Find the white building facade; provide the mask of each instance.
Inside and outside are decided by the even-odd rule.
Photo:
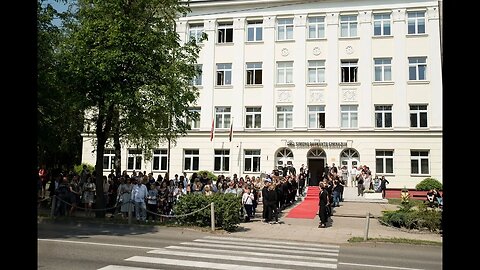
[[[389,188],[413,187],[425,178],[432,177],[442,181],[442,71],[438,1],[405,1],[391,0],[377,1],[369,0],[349,1],[229,0],[191,1],[192,12],[178,20],[177,31],[184,42],[205,32],[209,39],[204,41],[198,62],[203,72],[194,82],[200,92],[198,103],[190,109],[199,111],[201,119],[192,122],[192,130],[170,149],[170,175],[208,170],[217,174],[245,176],[271,172],[275,168],[292,165],[298,169],[303,164],[309,168],[313,181],[309,184],[317,184],[325,165],[369,166],[372,174],[385,175],[390,182]],[[153,152],[153,159],[146,161],[141,151],[126,146],[122,147],[122,170],[152,172],[156,175],[167,173],[167,145],[160,145]],[[90,136],[84,135],[83,162],[96,164]],[[113,168],[113,148],[107,148],[104,165],[106,175]],[[212,120],[215,134],[211,140]],[[230,126],[233,134],[230,140]]]

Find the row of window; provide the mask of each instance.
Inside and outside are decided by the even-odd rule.
[[[372,17],[373,21],[373,36],[392,36],[392,12],[386,12],[384,13],[374,13]],[[426,22],[425,11],[407,11],[407,33],[410,35],[426,34]],[[306,30],[308,39],[320,39],[325,38],[325,31],[326,27],[325,16],[309,16],[307,22]],[[358,15],[353,14],[351,15],[340,15],[340,37],[359,37],[358,23]],[[276,23],[276,41],[294,40],[294,18],[277,18]],[[251,19],[246,19],[246,38],[247,42],[258,42],[263,41],[263,20]],[[218,22],[217,27],[217,43],[221,44],[226,43],[232,43],[234,40],[233,21],[227,22]],[[204,31],[204,27],[203,23],[191,23],[188,30],[190,39],[200,40]]]
[[[429,175],[429,150],[410,150],[411,170],[411,175]],[[376,150],[376,165],[375,170],[377,174],[394,174],[394,150]],[[244,150],[243,157],[243,170],[245,173],[250,172],[260,172],[261,156],[261,150],[257,149],[251,150]],[[230,172],[230,149],[214,149],[214,172]],[[185,149],[183,153],[183,171],[198,171],[200,157],[198,149]],[[152,171],[167,171],[167,149],[158,149],[153,151]],[[133,149],[128,149],[127,170],[142,170],[142,154],[141,150]],[[115,160],[114,150],[105,150],[103,162],[104,170],[110,170],[114,168]]]
[[[427,77],[427,57],[408,57],[408,79],[411,81],[426,81]],[[373,58],[374,76],[373,80],[376,82],[392,82],[392,58]],[[320,83],[325,83],[325,60],[309,60],[307,68],[307,83],[311,84]],[[348,60],[341,60],[340,67],[340,81],[348,83],[354,82],[358,82],[358,59],[352,59]],[[276,64],[276,84],[293,84],[293,71],[294,61],[278,61]],[[245,67],[246,71],[246,85],[262,85],[262,79],[263,73],[262,62],[247,62]],[[232,85],[232,73],[233,75],[232,63],[218,63],[216,66],[216,78],[215,82],[216,86],[223,86]],[[202,75],[201,73],[193,79],[193,85],[202,86]],[[198,70],[202,71],[202,65],[198,64]]]
[[[340,108],[341,128],[358,128],[358,105],[341,105]],[[428,127],[427,114],[427,105],[421,104],[410,105],[410,127],[415,128],[421,128]],[[315,129],[325,128],[325,105],[308,105],[308,128]],[[393,114],[392,105],[375,105],[375,128],[392,128],[392,122]],[[281,129],[291,129],[293,126],[293,106],[276,106],[276,128]],[[245,129],[259,129],[262,127],[261,122],[262,107],[245,107]],[[215,128],[226,129],[230,127],[231,121],[231,107],[225,106],[217,106],[215,109]],[[200,126],[199,118],[197,119],[188,119],[191,129],[198,129]],[[196,107],[190,109],[196,111],[200,115],[200,108]]]

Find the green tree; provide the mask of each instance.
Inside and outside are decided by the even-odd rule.
[[[70,169],[81,161],[81,147],[82,139],[80,135],[83,127],[83,107],[81,103],[81,97],[69,87],[63,79],[62,74],[63,64],[58,54],[58,49],[64,38],[62,27],[53,23],[54,19],[59,18],[63,15],[57,12],[51,5],[42,0],[38,0],[37,3],[37,71],[37,99],[38,103],[37,110],[38,119],[37,154],[37,159],[39,164],[44,165],[49,169]]]
[[[147,150],[168,139],[174,141],[176,137],[186,134],[189,127],[183,119],[199,116],[188,110],[188,106],[194,103],[198,97],[198,90],[190,84],[198,71],[195,65],[200,48],[193,40],[182,45],[175,29],[177,17],[186,15],[189,10],[188,6],[177,0],[76,0],[76,7],[64,22],[67,29],[67,37],[61,49],[63,59],[67,65],[65,77],[68,77],[71,87],[82,94],[87,113],[87,120],[93,123],[92,134],[95,138],[96,148],[96,176],[103,175],[103,157],[106,144],[110,141],[116,121],[118,121],[118,133],[123,142]],[[96,178],[97,194],[103,194],[103,186],[101,177]],[[103,196],[98,196],[96,207],[103,210],[105,204]],[[105,211],[97,211],[97,217],[104,217]]]

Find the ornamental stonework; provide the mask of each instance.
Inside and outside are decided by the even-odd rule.
[[[314,47],[313,50],[313,55],[317,56],[321,54],[321,51],[319,47]]]
[[[290,90],[279,90],[277,96],[277,101],[280,102],[292,102],[292,94]]]
[[[349,53],[349,55],[354,53],[354,50],[352,46],[350,45],[348,45],[345,50],[348,55]]]
[[[356,89],[343,89],[342,92],[342,101],[347,102],[353,102],[357,101],[357,93]]]
[[[289,50],[287,48],[283,48],[281,51],[281,55],[284,56],[284,57],[289,55]]]
[[[309,102],[312,103],[321,103],[325,101],[324,96],[324,90],[320,90],[316,89],[318,90],[310,90],[309,97]]]

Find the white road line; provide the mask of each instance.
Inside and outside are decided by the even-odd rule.
[[[374,267],[376,268],[387,269],[391,269],[408,270],[425,270],[423,269],[415,268],[397,267],[393,266],[377,265],[364,264],[348,263],[342,263],[340,262],[339,264],[354,266],[358,266],[368,268]]]
[[[127,245],[113,244],[101,243],[93,242],[73,241],[69,240],[49,239],[38,239],[38,241],[54,242],[69,243],[76,244],[95,245],[102,246],[121,247],[125,248],[144,249],[151,249],[149,250],[156,249],[161,249],[158,247],[151,247],[139,246]]]
[[[193,241],[196,242],[212,243],[216,244],[218,243],[221,244],[231,244],[243,246],[249,246],[253,244],[250,242],[234,242],[236,243],[215,240],[201,239],[197,239]],[[318,251],[335,253],[339,253],[339,250],[335,250],[322,248],[304,247],[302,247],[288,246],[288,250],[292,250],[313,251]],[[260,247],[267,247],[278,248],[279,246],[280,245],[268,244],[260,244],[254,243],[255,246]]]
[[[223,248],[230,250],[252,250],[272,252],[286,252],[286,249],[282,248],[267,248],[259,247],[245,246],[241,246],[234,244],[229,245],[227,244],[216,244],[208,243],[188,242],[182,242],[181,245],[196,246],[212,247],[212,246],[216,247]],[[291,254],[313,255],[318,256],[328,256],[339,257],[338,253],[324,252],[318,252],[298,250],[288,250],[288,253]],[[283,253],[283,254],[288,255],[288,254]]]
[[[255,239],[255,243],[277,244],[287,245],[300,246],[316,247],[323,248],[328,248],[339,249],[340,247],[341,246],[335,245],[320,244],[299,242],[285,241],[280,241],[265,239]],[[202,238],[217,240],[228,240],[244,242],[247,241],[252,241],[252,238],[244,238],[228,237],[211,236],[207,236]]]
[[[285,258],[287,255],[289,259],[305,260],[322,261],[337,262],[338,260],[334,258],[312,257],[302,256],[298,255],[294,255],[288,254],[288,255],[269,252],[270,253],[261,253],[257,251],[253,252],[254,251],[235,251],[236,256],[237,255],[258,256],[265,256],[274,258],[276,257],[281,258]],[[179,246],[169,246],[165,248],[168,249],[172,249],[181,250],[185,252],[190,251],[198,251],[207,253],[210,252],[213,254],[218,252],[218,249],[202,248],[191,247]]]
[[[190,261],[174,259],[159,258],[153,257],[138,256],[134,256],[124,260],[130,261],[147,263],[171,265],[192,267],[208,269],[234,270],[289,270],[287,269],[280,268],[274,267],[263,267],[248,265],[241,265],[218,263],[206,262],[194,261]],[[335,264],[334,267],[328,267],[337,269]]]
[[[223,254],[201,253],[188,253],[181,251],[175,251],[163,249],[159,250],[150,251],[147,253],[152,253],[166,255],[170,255],[186,257],[202,258],[213,259],[225,260],[236,261],[249,262],[266,263],[270,263],[273,265],[281,264],[282,265],[291,265],[311,267],[326,268],[337,268],[336,260],[334,264],[328,263],[319,263],[308,261],[280,260],[282,259],[272,259],[268,257],[263,257],[261,258],[257,257],[237,256],[235,253],[235,256]]]
[[[159,270],[161,269],[155,268],[150,268],[134,267],[126,266],[114,265],[110,265],[102,268],[97,269],[100,270]]]

